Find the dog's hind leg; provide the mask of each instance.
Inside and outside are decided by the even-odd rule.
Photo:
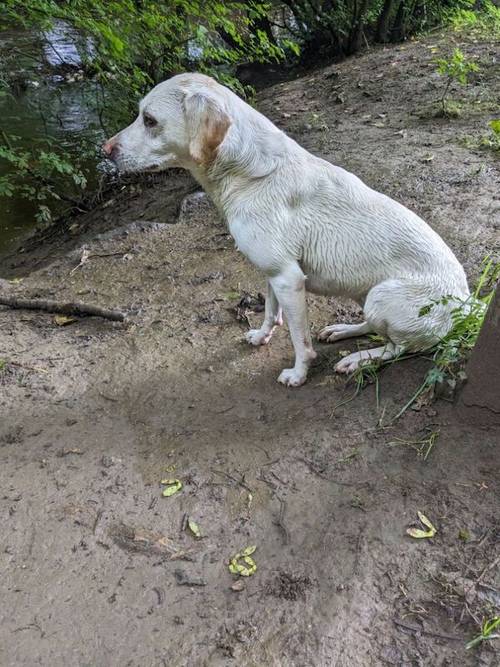
[[[276,326],[280,326],[283,322],[282,315],[282,311],[274,291],[269,281],[267,287],[267,293],[265,303],[265,309],[264,320],[260,329],[255,329],[249,330],[246,334],[246,338],[247,342],[255,346],[264,345],[269,342]]]
[[[335,366],[335,371],[339,373],[349,373],[353,372],[361,366],[368,364],[373,360],[378,360],[385,361],[393,358],[401,354],[404,349],[402,346],[389,342],[385,346],[356,352],[348,355],[339,361]]]
[[[360,324],[336,324],[328,326],[321,330],[318,335],[318,339],[327,342],[332,343],[344,339],[366,335],[374,331],[366,321]]]
[[[372,359],[388,360],[400,355],[404,351],[422,351],[433,347],[452,327],[451,313],[457,306],[457,300],[449,296],[454,290],[454,285],[434,285],[426,283],[423,279],[402,278],[387,280],[375,286],[369,291],[364,306],[364,313],[369,329],[384,337],[388,341],[385,346],[353,353],[338,362],[335,368],[337,372],[344,373],[352,372]],[[459,285],[456,289],[459,299],[468,298],[468,289]]]

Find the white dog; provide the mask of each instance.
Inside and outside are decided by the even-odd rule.
[[[204,188],[224,216],[238,248],[266,274],[268,282],[264,321],[260,329],[248,331],[246,340],[254,346],[268,343],[276,325],[282,323],[282,310],[286,316],[296,356],[294,368],[282,370],[278,381],[291,387],[305,383],[309,364],[315,358],[307,316],[305,291],[352,298],[363,306],[365,321],[361,324],[336,324],[323,329],[318,338],[331,342],[375,332],[386,339],[386,345],[350,354],[337,363],[335,371],[348,374],[370,359],[390,360],[405,350],[424,350],[436,344],[452,327],[451,311],[457,303],[439,301],[447,295],[466,300],[469,291],[464,270],[446,244],[422,219],[399,203],[369,188],[358,177],[317,157],[313,156],[230,90],[202,74],[180,74],[156,86],[140,103],[140,113],[134,122],[107,142],[103,149],[122,171],[157,171],[173,166],[187,168]],[[434,303],[429,312],[422,314],[421,309]]]

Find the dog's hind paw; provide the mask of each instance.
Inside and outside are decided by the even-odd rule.
[[[252,329],[247,332],[245,336],[247,342],[252,345],[257,346],[264,345],[268,343],[272,336],[272,332],[266,332],[261,329]]]
[[[301,372],[294,368],[289,369],[284,369],[278,377],[277,381],[286,386],[291,387],[297,387],[302,385],[306,380],[307,376],[307,372]]]
[[[358,369],[358,367],[369,360],[364,360],[358,356],[358,353],[354,353],[345,357],[341,360],[335,365],[334,370],[338,373],[343,373],[348,374],[353,372]]]

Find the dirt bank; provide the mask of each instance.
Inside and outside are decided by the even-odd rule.
[[[244,292],[256,296],[264,282],[237,251],[206,197],[193,197],[178,211],[192,181],[176,174],[165,182],[142,192],[128,190],[90,215],[78,218],[44,250],[27,243],[25,253],[3,261],[2,277],[23,277],[7,288],[11,293],[94,302],[135,312],[126,325],[90,318],[59,328],[50,314],[0,310],[0,468],[3,533],[1,557],[0,665],[94,665],[259,666],[498,665],[495,641],[466,652],[465,643],[478,633],[478,623],[499,609],[498,430],[470,430],[458,424],[453,405],[442,402],[408,411],[393,427],[386,424],[421,382],[430,362],[418,357],[382,371],[378,405],[373,384],[348,403],[355,389],[331,373],[340,351],[356,349],[357,341],[317,346],[320,357],[306,386],[288,391],[274,381],[293,353],[285,329],[266,348],[254,350],[242,343],[247,324],[234,309]],[[461,137],[485,134],[499,51],[490,43],[467,43],[461,47],[480,61],[482,74],[466,91],[456,92],[464,107],[462,118],[451,120],[425,116],[441,85],[430,63],[436,38],[374,52],[264,91],[258,106],[314,152],[335,161],[422,214],[450,243],[474,280],[482,257],[498,248],[498,163],[492,154],[464,147]],[[358,316],[352,304],[310,297],[312,328]],[[227,558],[253,544],[258,571],[234,591]],[[432,540],[407,537],[406,528],[417,520],[417,510],[425,513],[438,529]],[[179,478],[184,487],[169,499],[161,496],[163,478]],[[198,524],[203,539],[196,539],[185,527],[187,516]],[[76,270],[85,246],[91,258]],[[248,320],[255,324],[262,315],[248,311]]]

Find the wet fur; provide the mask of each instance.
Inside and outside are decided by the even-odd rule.
[[[309,153],[231,91],[202,74],[181,74],[155,87],[141,103],[140,114],[134,123],[110,140],[118,166],[126,172],[180,166],[190,170],[218,206],[239,249],[268,277],[265,317],[260,329],[249,331],[246,338],[252,345],[268,344],[275,326],[282,322],[282,310],[287,319],[296,356],[294,368],[284,370],[277,380],[294,387],[306,381],[308,366],[315,356],[307,320],[306,289],[320,294],[349,297],[362,305],[366,322],[360,325],[333,325],[322,330],[319,338],[330,342],[371,332],[384,336],[388,343],[375,349],[349,355],[336,365],[337,372],[351,372],[371,358],[386,360],[406,350],[424,350],[433,345],[451,329],[451,311],[457,303],[437,304],[425,315],[420,315],[421,308],[450,295],[466,300],[469,291],[464,270],[443,240],[416,214],[390,198],[371,189],[356,176]],[[145,128],[141,115],[145,110],[159,121],[155,129]]]

